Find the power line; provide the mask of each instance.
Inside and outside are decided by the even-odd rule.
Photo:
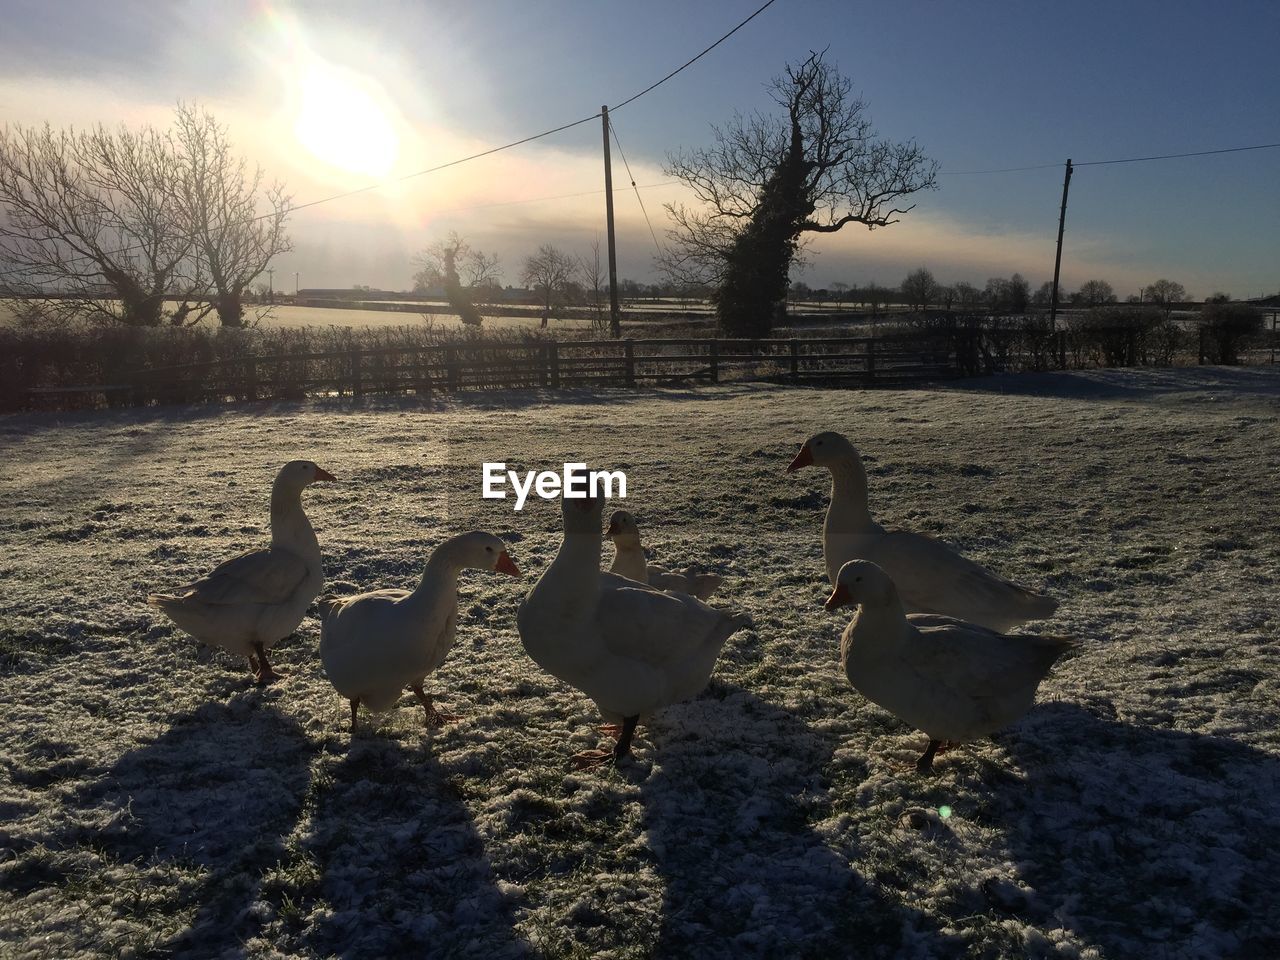
[[[1094,161],[1083,161],[1072,164],[1077,167],[1082,166],[1127,163],[1211,155],[1266,149],[1280,148],[1280,143],[1265,144],[1182,153],[1121,159]]]
[[[515,205],[578,198],[589,196],[597,196],[605,193],[605,189],[599,189],[572,193],[470,205],[441,209],[434,212],[441,213],[448,213]],[[633,180],[632,187],[637,190],[648,189],[677,185],[680,181],[669,181],[653,184],[637,186]],[[625,192],[625,187],[613,189],[615,194]]]
[[[632,187],[636,194],[638,201],[659,256],[663,255],[663,250],[657,238],[635,180],[634,176],[631,171],[620,141],[617,137],[615,124],[610,120],[610,132],[622,158]]]
[[[1053,168],[1061,168],[1062,162],[1042,164],[1027,166],[1007,168],[955,171],[939,171],[940,175],[951,175],[956,176],[1006,173]]]
[[[598,112],[590,116],[505,144],[428,168],[343,193],[297,205],[292,210],[300,210],[371,191],[433,173],[543,138],[599,118],[601,114]]]
[[[377,190],[387,186],[433,173],[540,139],[597,119],[601,116],[601,112],[596,113],[526,137],[460,158],[384,181],[292,206],[290,213]],[[776,1],[768,1],[729,31],[681,66],[618,105],[615,110],[634,102],[678,74],[724,42]],[[104,254],[105,257],[113,257],[144,248],[147,244],[140,242]],[[265,214],[239,222],[234,225],[248,225],[269,218],[274,214]],[[85,255],[68,258],[65,262],[98,261],[97,257]],[[19,268],[0,272],[0,277],[13,276],[28,272]],[[198,237],[183,237],[176,239],[194,242]]]
[[[1221,154],[1267,149],[1280,148],[1280,143],[1264,144],[1190,152],[1106,160],[1073,162],[1073,167],[1141,162]],[[1017,172],[1062,167],[1062,162],[1007,168],[958,171],[941,171],[942,175],[972,175]]]
[[[615,111],[633,102],[667,81],[697,61],[737,32],[775,2],[775,0],[770,0],[724,35],[684,64],[643,90],[626,100],[609,109]]]

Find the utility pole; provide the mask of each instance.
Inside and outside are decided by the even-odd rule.
[[[616,255],[610,147],[610,131],[607,105],[602,107],[604,160],[607,226],[607,238],[610,302],[610,333],[615,339],[620,337],[620,314],[617,287]]]
[[[274,296],[273,269],[268,269],[269,283],[268,303],[274,303]]]
[[[299,274],[295,270],[295,299],[299,293]]]
[[[1066,164],[1060,214],[1051,301],[1051,330],[1056,330],[1056,317],[1058,305],[1059,281],[1063,237],[1069,186],[1072,174],[1072,161],[1068,157]]]

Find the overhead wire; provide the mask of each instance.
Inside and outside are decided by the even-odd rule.
[[[610,117],[609,124],[609,130],[612,137],[622,159],[631,185],[635,193],[659,257],[663,255],[664,251],[656,235],[638,188],[620,141],[617,136],[615,125]]]
[[[460,158],[384,181],[292,206],[290,212],[306,209],[370,192],[395,184],[436,172],[528,143],[600,118],[601,111],[593,114],[529,136]],[[768,0],[762,6],[692,58],[655,82],[611,109],[616,110],[631,104],[674,77],[713,50],[740,30],[777,0]],[[104,257],[112,257],[146,247],[145,243],[139,243],[104,254]],[[275,214],[264,214],[233,225],[247,225],[269,218]],[[99,258],[89,255],[66,258],[65,263],[96,260]],[[0,270],[0,277],[17,275],[28,271],[20,270]],[[197,237],[180,237],[179,240],[194,242]]]
[[[1115,159],[1086,161],[1072,161],[1073,168],[1077,167],[1131,163],[1232,153],[1258,150],[1280,148],[1280,142],[1179,153]],[[1057,162],[1015,167],[977,170],[949,171],[939,171],[943,175],[971,175],[994,174],[1056,168],[1064,166],[1063,162]]]
[[[772,5],[777,0],[769,0],[758,9],[728,32],[688,61],[662,78],[626,100],[610,108],[611,111],[616,111],[642,97],[675,76],[713,50],[736,33]]]

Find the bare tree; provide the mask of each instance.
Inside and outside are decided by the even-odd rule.
[[[989,278],[982,294],[988,308],[994,312],[1020,314],[1025,312],[1031,299],[1030,285],[1018,272],[1008,278]]]
[[[873,316],[879,312],[880,308],[887,305],[889,295],[892,291],[888,288],[881,286],[876,281],[872,281],[860,290],[860,294],[864,303],[870,307]]]
[[[913,142],[893,143],[877,139],[863,101],[851,96],[851,84],[816,52],[773,81],[772,96],[786,114],[738,116],[724,128],[713,127],[714,146],[668,157],[667,173],[689,186],[701,205],[696,210],[669,204],[671,248],[659,262],[676,281],[716,285],[717,316],[722,329],[752,335],[767,333],[778,304],[784,301],[790,267],[801,248],[803,235],[835,232],[852,222],[872,228],[890,224],[914,205],[898,206],[900,198],[935,185],[936,167]]]
[[[476,293],[484,300],[494,299],[501,274],[499,257],[495,254],[489,255],[474,249],[455,231],[451,231],[446,239],[435,242],[416,255],[413,262],[419,269],[413,277],[416,291],[424,292],[438,287],[442,288],[448,301],[464,324],[478,326],[482,323],[482,316],[476,305]],[[459,272],[460,267],[465,273],[465,284]]]
[[[154,327],[164,320],[164,301],[192,247],[183,230],[182,213],[169,188],[176,174],[177,162],[168,140],[152,129],[110,131],[100,125],[86,132],[54,131],[47,125],[42,128],[7,127],[0,131],[0,261],[6,265],[5,287],[28,296],[24,312],[28,319],[68,319],[76,317],[102,322]],[[40,299],[40,293],[57,293],[57,298]]]
[[[1090,280],[1081,285],[1079,292],[1081,302],[1090,307],[1099,306],[1116,302],[1117,298],[1110,283],[1104,280]]]
[[[939,292],[939,286],[931,272],[927,268],[921,267],[908,274],[902,282],[900,289],[909,306],[916,310],[925,310]]]
[[[293,205],[281,182],[265,184],[263,171],[257,167],[250,171],[245,160],[234,153],[225,129],[208,111],[193,105],[178,104],[173,139],[178,169],[171,186],[196,252],[195,267],[189,279],[194,288],[203,287],[223,326],[243,326],[243,294],[266,270],[272,258],[293,248],[284,228]]]
[[[1160,306],[1165,310],[1166,316],[1170,314],[1174,304],[1185,301],[1188,295],[1183,284],[1161,278],[1146,288],[1146,299]]]
[[[536,253],[525,259],[521,276],[521,283],[538,294],[548,312],[553,306],[564,302],[578,267],[577,260],[550,244],[542,244]]]
[[[958,281],[950,286],[957,304],[964,310],[972,310],[982,302],[983,292],[975,286],[965,281]]]
[[[609,303],[607,272],[602,264],[599,238],[597,236],[593,241],[590,253],[579,260],[579,272],[584,290],[592,310],[592,328],[599,335],[607,334],[615,338],[620,337],[620,329],[614,329]]]

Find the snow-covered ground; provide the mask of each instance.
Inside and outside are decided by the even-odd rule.
[[[0,419],[0,956],[516,957],[1272,957],[1280,955],[1280,731],[1278,622],[1280,370],[1202,368],[1022,375],[921,390],[864,392],[766,387],[477,395],[427,405],[413,399],[211,406]],[[558,548],[558,504],[534,500],[522,514],[479,497],[482,460],[533,468],[573,460],[628,470],[632,508],[660,562],[698,562],[727,577],[716,603],[750,612],[756,626],[730,639],[710,690],[642,728],[633,761],[607,773],[571,772],[568,754],[599,743],[594,710],[525,657],[514,627],[515,606],[530,582],[471,572],[462,581],[458,646],[427,688],[464,721],[429,734],[411,697],[349,737],[346,707],[322,676],[313,617],[276,650],[287,681],[258,690],[242,661],[204,653],[143,602],[148,590],[183,583],[232,552],[265,542],[267,488],[280,462],[307,455],[341,478],[304,495],[325,553],[330,592],[413,584],[431,547],[450,533],[480,526],[506,538],[520,567],[536,578]],[[1060,614],[1035,628],[1078,636],[1083,646],[1056,666],[1027,719],[995,737],[945,753],[929,778],[911,767],[924,739],[847,687],[837,660],[841,616],[824,613],[820,529],[828,484],[817,470],[783,473],[802,440],[820,429],[844,430],[865,453],[877,518],[944,537],[990,567],[1062,598]]]

